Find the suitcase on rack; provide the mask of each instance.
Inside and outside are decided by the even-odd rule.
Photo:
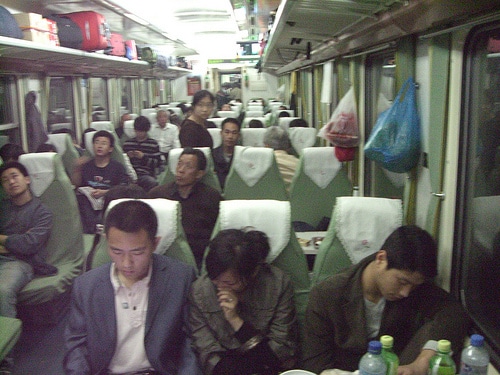
[[[77,49],[81,49],[82,44],[83,40],[83,36],[79,26],[69,18],[62,17],[55,15],[45,17],[56,22],[57,26],[57,34],[59,41],[60,46],[70,48]]]
[[[114,56],[118,56],[122,57],[126,55],[125,43],[121,34],[113,33],[111,33],[110,39],[110,43],[111,47],[105,51],[106,54]]]
[[[110,30],[103,15],[93,11],[83,11],[79,12],[75,12],[61,15],[63,17],[69,18],[79,26],[82,33],[83,39],[81,49],[87,51],[91,51],[104,50],[110,47]]]

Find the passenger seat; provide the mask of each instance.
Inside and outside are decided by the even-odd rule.
[[[42,277],[36,277],[25,286],[18,295],[18,309],[20,316],[41,324],[56,324],[67,306],[73,280],[81,273],[83,265],[83,250],[82,227],[76,198],[70,180],[64,169],[60,156],[55,153],[32,153],[21,155],[19,161],[27,168],[31,181],[31,191],[53,212],[53,227],[44,253],[40,254],[45,261],[58,268],[58,274],[54,276]]]
[[[274,153],[272,148],[235,146],[231,167],[225,182],[224,193],[225,200],[244,199],[271,199],[284,201],[288,200],[288,195],[282,178],[275,159]],[[245,129],[248,130],[266,130],[264,129]]]
[[[380,250],[385,240],[392,232],[403,224],[403,207],[401,199],[396,199],[369,197],[337,197],[331,221],[325,237],[321,243],[313,266],[313,286],[330,276],[338,273],[347,267],[357,263],[363,258]]]
[[[181,220],[182,214],[179,202],[161,198],[155,199],[142,199],[140,200],[150,205],[156,213],[158,220],[158,225],[157,236],[161,237],[160,242],[155,252],[159,254],[169,256],[191,265],[197,270],[196,262],[188,243],[183,229]],[[105,235],[102,235],[95,249],[90,253],[86,263],[86,270],[92,269],[111,261],[107,251],[107,243]],[[107,212],[117,204],[131,199],[127,198],[125,199],[117,199],[111,201],[106,211]]]

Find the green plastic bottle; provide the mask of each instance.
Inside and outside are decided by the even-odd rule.
[[[446,340],[439,340],[438,343],[438,352],[431,358],[430,362],[429,375],[456,375],[456,366],[453,360],[450,355],[451,349],[451,345],[450,341]]]
[[[399,364],[399,359],[397,355],[393,351],[393,344],[394,340],[392,336],[388,335],[384,335],[380,337],[380,341],[382,345],[382,356],[387,366],[387,375],[397,375],[397,372]]]

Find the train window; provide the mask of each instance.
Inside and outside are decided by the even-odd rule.
[[[16,105],[15,98],[17,98],[14,78],[10,76],[0,76],[0,147],[4,144],[10,142],[20,144],[20,136],[18,122],[16,115]]]
[[[133,112],[132,109],[132,83],[130,79],[128,79],[122,78],[121,80],[120,78],[121,94],[121,114],[125,113],[129,113]]]
[[[51,77],[50,83],[49,104],[48,109],[47,124],[49,132],[63,128],[75,130],[72,83],[71,77]]]
[[[463,301],[475,324],[486,337],[496,353],[500,353],[500,321],[497,316],[500,309],[500,279],[498,271],[500,270],[500,27],[495,29],[489,28],[476,31],[469,38],[466,51],[465,69],[464,124],[462,131],[460,177],[458,211],[457,219],[460,230],[459,235],[457,257],[461,257],[460,290]]]
[[[106,79],[102,78],[90,78],[91,101],[92,111],[92,121],[109,121],[109,111],[107,89],[107,83]]]
[[[390,107],[396,95],[395,69],[396,69],[394,53],[385,53],[369,56],[366,62],[367,112],[365,127],[365,133],[368,138],[376,121],[379,114]],[[364,195],[368,196],[398,198],[402,198],[404,191],[405,175],[391,172],[380,167],[374,162],[367,159],[365,162]]]
[[[151,80],[142,79],[139,81],[140,85],[140,95],[142,108],[149,108],[151,107],[151,103],[150,98],[152,94],[152,86],[149,84],[153,81]]]

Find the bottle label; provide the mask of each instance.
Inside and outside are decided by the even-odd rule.
[[[454,367],[450,366],[440,366],[438,362],[437,364],[432,365],[430,369],[430,375],[456,375],[455,372]]]
[[[387,375],[397,375],[398,365],[398,363],[396,362],[386,362],[387,366]]]
[[[487,373],[488,366],[476,366],[463,363],[461,365],[460,375],[486,375]]]
[[[365,369],[359,369],[359,375],[385,375],[385,372],[378,372],[374,371],[372,372]]]

